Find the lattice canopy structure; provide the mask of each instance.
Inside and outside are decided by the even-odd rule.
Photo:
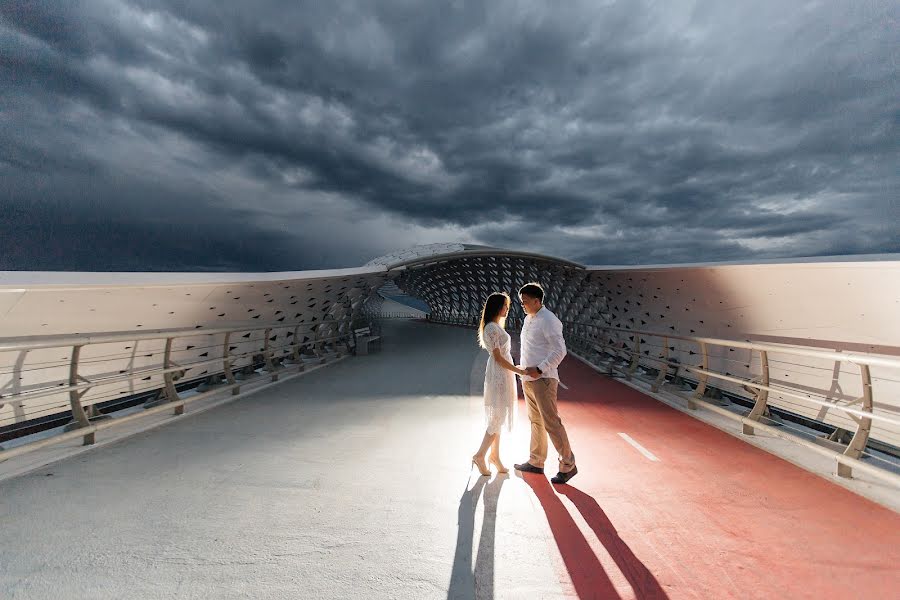
[[[506,292],[515,300],[518,289],[527,282],[540,282],[546,291],[545,304],[565,321],[592,320],[598,317],[604,304],[591,285],[585,267],[573,262],[538,254],[506,250],[492,247],[457,244],[435,244],[415,248],[376,259],[369,264],[378,264],[387,267],[395,284],[405,293],[425,301],[431,308],[431,320],[439,322],[473,324],[479,319],[484,300],[493,292]],[[520,326],[524,315],[518,302],[513,303],[507,323],[514,328]]]

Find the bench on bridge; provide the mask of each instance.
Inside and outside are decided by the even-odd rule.
[[[370,327],[365,327],[354,330],[354,340],[357,355],[365,355],[369,353],[369,343],[380,346],[381,335],[373,335]]]

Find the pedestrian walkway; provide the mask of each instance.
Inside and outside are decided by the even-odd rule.
[[[343,361],[204,413],[176,418],[172,423],[0,483],[0,588],[8,598],[541,598],[799,598],[841,597],[886,598],[900,588],[900,516],[668,407],[569,358],[563,363],[560,407],[578,459],[579,473],[570,486],[552,486],[544,476],[514,474],[479,477],[467,463],[483,431],[479,380],[487,354],[477,348],[473,329],[401,321],[386,326],[382,352]],[[503,459],[509,466],[527,457],[528,427],[524,406],[520,406],[518,428],[503,439]]]

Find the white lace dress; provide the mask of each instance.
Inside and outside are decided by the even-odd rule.
[[[493,357],[493,349],[500,348],[503,356],[512,364],[510,335],[496,323],[491,322],[485,326],[483,338],[489,352],[489,356],[485,373],[484,391],[485,416],[487,433],[492,434],[499,433],[504,423],[508,426],[506,430],[511,431],[514,425],[517,402],[517,390],[515,376],[513,372],[503,368]]]

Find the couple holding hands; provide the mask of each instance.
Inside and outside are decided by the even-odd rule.
[[[489,352],[484,384],[484,397],[486,428],[483,440],[472,461],[482,475],[490,475],[486,460],[494,465],[499,473],[509,472],[500,461],[499,450],[500,432],[505,422],[508,431],[512,429],[517,401],[516,374],[521,377],[531,426],[530,456],[527,462],[513,465],[518,471],[543,474],[548,447],[547,436],[551,440],[559,456],[559,472],[550,480],[554,483],[564,484],[577,473],[574,456],[557,408],[558,368],[566,353],[562,324],[558,318],[543,305],[544,290],[538,283],[528,283],[519,290],[518,295],[526,316],[520,336],[521,366],[514,365],[511,353],[511,337],[505,330],[505,320],[510,308],[511,299],[507,293],[492,293],[485,302],[479,327],[479,344]]]

